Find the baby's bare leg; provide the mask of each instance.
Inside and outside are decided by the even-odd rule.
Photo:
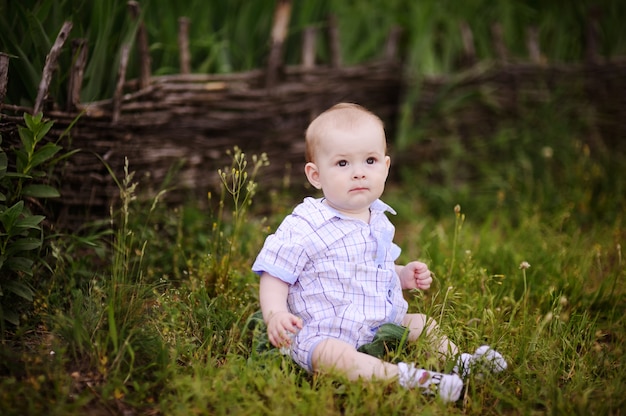
[[[437,350],[444,356],[453,356],[459,353],[456,345],[448,339],[446,335],[442,333],[435,320],[423,314],[407,314],[403,320],[403,326],[409,328],[409,334],[408,338],[411,342],[417,340],[423,333],[431,340],[435,343]]]
[[[345,342],[335,339],[330,338],[320,342],[316,347],[312,355],[312,364],[314,371],[339,371],[347,375],[350,380],[355,380],[361,377],[369,379],[373,378],[382,379],[390,379],[398,376],[398,366],[389,363],[367,354],[359,352],[352,346]]]
[[[397,365],[386,362],[372,356],[359,352],[351,345],[336,339],[326,339],[317,345],[312,356],[312,363],[314,371],[328,372],[337,371],[344,373],[350,380],[356,380],[360,378],[369,379],[388,379],[397,378],[400,385],[408,389],[419,388],[426,394],[437,394],[446,402],[458,400],[462,391],[463,383],[458,375],[450,375],[429,371],[415,367],[414,365],[401,362]]]

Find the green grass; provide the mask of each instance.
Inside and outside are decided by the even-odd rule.
[[[547,2],[502,0],[496,3],[489,0],[466,2],[447,1],[377,0],[348,1],[340,0],[294,0],[284,57],[285,62],[291,65],[300,63],[302,34],[305,27],[312,26],[319,28],[316,56],[320,65],[329,64],[328,15],[333,13],[338,23],[342,62],[347,65],[356,65],[380,58],[390,29],[395,26],[403,30],[399,51],[412,76],[437,75],[453,72],[463,51],[460,26],[464,21],[472,28],[477,60],[484,61],[496,58],[490,29],[494,23],[502,23],[504,41],[512,59],[527,60],[526,31],[531,25],[539,29],[541,51],[547,62],[578,62],[585,59],[585,33],[592,6],[598,8],[598,52],[607,59],[626,53],[626,36],[621,19],[625,12],[624,2],[617,0],[577,0],[568,2],[566,6]],[[131,19],[126,1],[94,0],[24,0],[20,2],[0,1],[0,51],[10,55],[9,84],[5,102],[18,105],[30,105],[34,102],[46,57],[64,21],[72,21],[73,28],[59,59],[59,68],[52,80],[49,96],[64,109],[72,60],[71,41],[81,38],[87,41],[88,59],[80,100],[87,102],[112,98],[122,49],[125,44],[134,45],[137,22]],[[275,0],[219,0],[167,1],[145,0],[139,2],[148,37],[152,74],[159,75],[179,73],[178,18],[189,17],[189,41],[192,73],[230,73],[266,67]],[[133,47],[127,70],[127,79],[138,78],[139,64]]]
[[[0,344],[0,413],[8,415],[156,414],[171,415],[212,414],[619,414],[626,405],[626,377],[623,370],[626,312],[623,249],[625,239],[626,185],[622,172],[626,156],[604,144],[588,110],[556,98],[540,106],[531,106],[515,120],[503,120],[491,135],[461,139],[453,134],[441,138],[440,152],[432,159],[420,157],[420,140],[429,136],[428,121],[403,125],[403,139],[393,138],[400,152],[416,152],[416,164],[403,166],[383,196],[396,210],[397,242],[403,247],[402,261],[420,259],[428,263],[437,277],[429,292],[408,294],[411,309],[436,317],[447,334],[465,351],[489,342],[506,356],[511,366],[503,375],[470,378],[460,403],[446,405],[388,382],[348,382],[339,375],[309,375],[273,351],[258,353],[248,319],[258,308],[258,279],[249,269],[265,238],[297,201],[298,189],[266,189],[254,180],[266,161],[233,151],[231,165],[222,168],[223,190],[174,208],[142,197],[142,184],[133,180],[132,161],[124,178],[119,178],[121,203],[102,224],[87,224],[74,235],[47,235],[42,267],[34,270],[32,307],[22,313],[20,326],[8,326]],[[371,8],[352,8],[347,2],[295,2],[288,59],[295,63],[299,33],[305,25],[320,21],[327,11],[338,13],[346,64],[374,58],[394,18],[378,13],[384,6],[405,29],[406,64],[421,74],[448,72],[460,45],[454,34],[459,20],[470,15],[480,59],[493,57],[488,35],[490,20],[503,20],[513,53],[523,55],[522,33],[529,21],[541,26],[543,50],[551,60],[578,61],[584,1],[565,12],[552,6],[517,2],[454,4],[447,2],[424,3],[371,0]],[[267,13],[268,2],[215,2],[209,18],[192,21],[192,46],[196,71],[229,72],[258,66],[266,52],[271,13]],[[32,100],[44,58],[32,51],[48,51],[71,0],[50,8],[51,2],[32,1],[11,6],[12,14],[0,13],[2,43],[21,46],[10,52],[23,77],[10,83],[23,91],[9,97],[14,103]],[[114,60],[121,41],[132,35],[132,23],[120,32],[107,16],[124,20],[126,4],[94,1],[75,10],[75,30],[95,44],[82,98],[95,99],[113,86],[112,73],[95,70]],[[148,2],[145,9],[156,73],[171,73],[176,67],[175,22],[162,17],[186,14],[181,2],[156,9]],[[618,2],[607,1],[602,49],[608,56],[624,51]],[[429,346],[421,342],[399,353],[401,358],[448,370],[452,363],[434,363],[426,357]],[[444,102],[437,117],[453,117],[454,106]],[[270,206],[255,202],[256,192],[270,194]],[[328,51],[320,44],[319,57],[324,58]]]
[[[615,166],[624,166],[624,155],[585,144],[590,125],[566,122],[572,114],[549,107],[533,109],[516,124],[507,125],[461,152],[454,138],[446,139],[446,156],[436,165],[442,174],[428,176],[430,167],[404,169],[399,180],[389,184],[383,199],[396,208],[397,241],[403,248],[402,261],[418,259],[428,262],[437,277],[429,292],[407,294],[411,309],[437,318],[445,332],[466,352],[488,342],[508,358],[511,367],[503,374],[469,378],[461,402],[446,405],[388,382],[349,382],[339,375],[309,375],[274,350],[262,353],[255,349],[255,332],[247,320],[258,308],[258,280],[249,268],[265,237],[297,201],[289,189],[275,190],[283,198],[273,207],[254,203],[256,192],[268,192],[254,181],[266,162],[234,149],[231,165],[220,170],[224,186],[220,194],[173,208],[141,197],[141,185],[133,181],[131,165],[119,183],[122,204],[112,213],[112,226],[86,228],[77,236],[56,236],[48,254],[50,278],[39,278],[33,308],[22,317],[23,324],[8,331],[0,348],[0,413],[5,414],[87,414],[96,412],[181,415],[198,414],[619,414],[625,405],[626,379],[623,369],[626,266],[623,259],[625,203],[624,179],[612,173]],[[449,371],[452,362],[436,363],[427,357],[430,346],[421,341],[393,357]],[[542,114],[551,114],[551,123],[539,123]],[[546,161],[546,145],[555,150]]]

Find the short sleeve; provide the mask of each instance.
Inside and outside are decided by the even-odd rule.
[[[291,284],[295,283],[309,261],[309,256],[306,251],[303,235],[309,227],[304,221],[299,221],[293,217],[287,217],[278,229],[275,234],[268,236],[263,246],[252,267],[252,270],[259,275],[265,272],[287,283]]]
[[[389,250],[389,254],[394,263],[395,262],[396,262],[399,257],[401,253],[401,248],[396,244],[392,242]]]

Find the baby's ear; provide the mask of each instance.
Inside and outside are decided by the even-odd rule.
[[[307,178],[311,185],[315,187],[317,189],[321,189],[321,183],[319,179],[319,171],[317,167],[314,163],[310,162],[308,162],[305,166],[304,171],[305,169],[305,174]]]

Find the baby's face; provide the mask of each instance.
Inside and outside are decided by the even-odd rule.
[[[348,129],[333,129],[316,143],[314,164],[317,171],[312,175],[307,175],[314,186],[322,190],[328,204],[335,209],[346,215],[361,218],[368,218],[370,205],[382,195],[389,170],[390,158],[385,153],[385,138],[382,126],[372,120],[365,119],[355,127]]]

